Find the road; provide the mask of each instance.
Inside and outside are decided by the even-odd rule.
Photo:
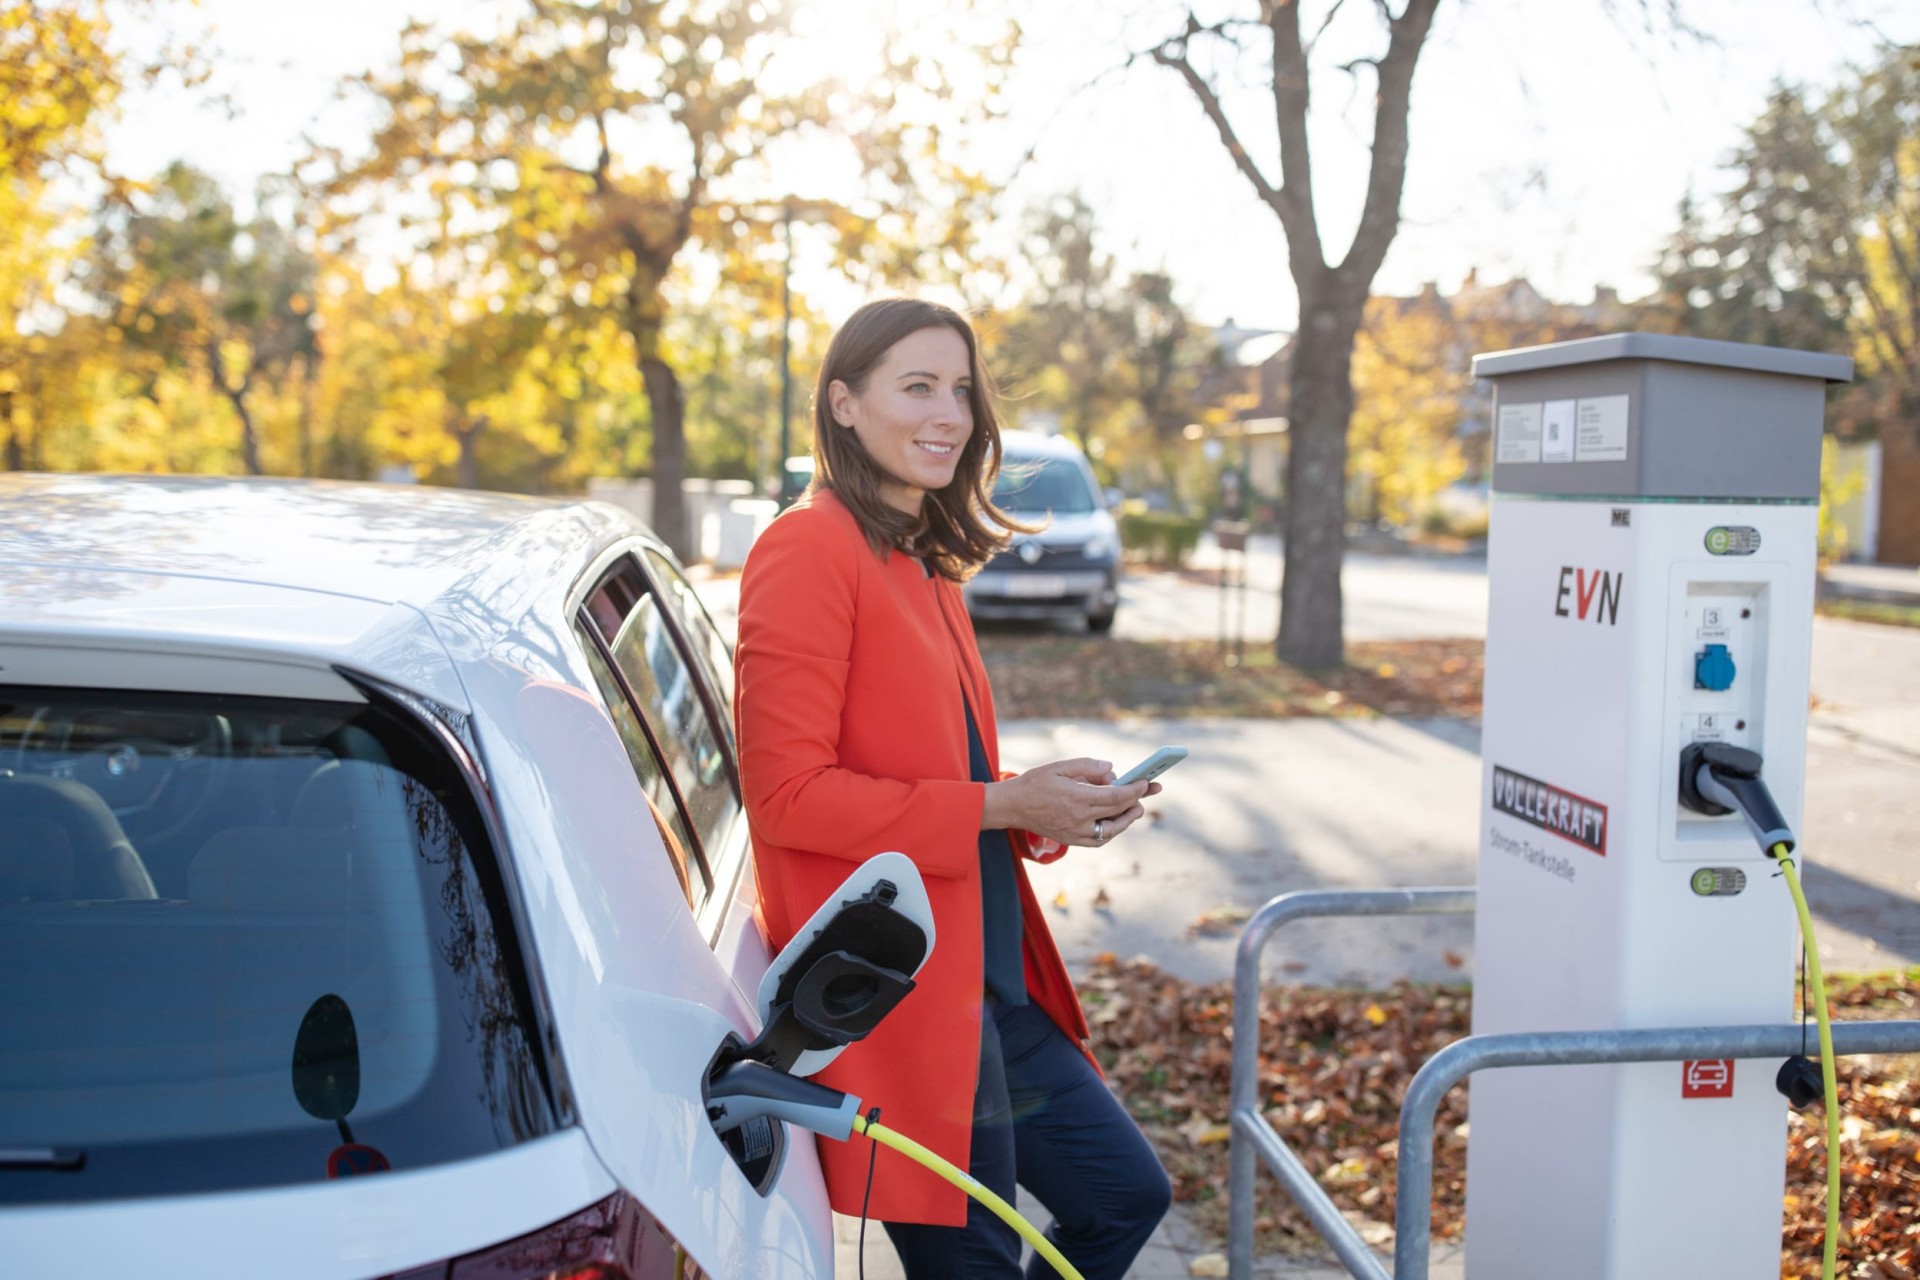
[[[1458,721],[1122,721],[1111,722],[1008,721],[1001,728],[1002,755],[1012,764],[1091,753],[1123,765],[1170,741],[1193,747],[1194,756],[1170,777],[1153,822],[1106,851],[1079,854],[1034,872],[1070,961],[1102,952],[1143,953],[1192,980],[1218,980],[1231,971],[1233,931],[1190,933],[1208,914],[1254,907],[1274,894],[1297,888],[1471,883],[1475,870],[1480,778],[1478,726]],[[1838,972],[1920,964],[1920,631],[1816,617],[1802,847],[1824,958]],[[1344,577],[1348,637],[1355,639],[1484,635],[1487,584],[1482,560],[1349,555]],[[1434,978],[1470,972],[1471,931],[1464,921],[1399,922],[1358,933],[1354,924],[1297,926],[1272,946],[1274,965],[1303,980],[1388,980],[1401,975]],[[1219,627],[1219,591],[1194,575],[1134,572],[1126,578],[1116,635],[1139,640],[1215,637]],[[1277,627],[1278,546],[1271,538],[1247,554],[1247,639],[1267,643]],[[736,583],[718,578],[701,586],[721,625],[731,630]],[[1195,567],[1213,567],[1219,553],[1203,545]]]
[[[1484,635],[1487,598],[1485,559],[1372,555],[1348,552],[1342,574],[1345,633],[1349,640],[1403,639]],[[1223,613],[1230,622],[1244,619],[1239,634],[1250,641],[1270,642],[1278,631],[1281,554],[1277,537],[1253,537],[1244,556],[1225,556],[1206,539],[1190,561],[1193,569],[1207,572],[1227,566],[1244,575],[1245,591],[1226,593],[1189,575],[1170,573],[1130,573],[1125,580],[1114,634],[1131,640],[1212,639],[1221,635]]]

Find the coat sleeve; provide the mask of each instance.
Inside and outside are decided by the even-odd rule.
[[[976,867],[985,786],[965,780],[880,778],[840,767],[838,750],[858,603],[859,549],[832,526],[827,512],[798,508],[776,519],[752,550],[742,576],[736,667],[736,715],[744,800],[755,837],[773,845],[860,861],[883,849],[905,851],[926,874],[960,878]]]

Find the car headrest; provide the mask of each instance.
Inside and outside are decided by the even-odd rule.
[[[0,777],[0,889],[0,898],[42,900],[107,899],[152,899],[157,896],[151,878],[110,807],[92,789],[69,779],[14,775]]]

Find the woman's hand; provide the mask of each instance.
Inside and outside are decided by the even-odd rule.
[[[1094,846],[1109,842],[1145,813],[1139,801],[1162,791],[1158,782],[1139,782],[1117,787],[1110,762],[1078,758],[1041,765],[1004,781],[987,784],[981,829],[1019,828],[1061,843]]]

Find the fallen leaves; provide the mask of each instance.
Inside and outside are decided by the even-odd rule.
[[[1222,906],[1205,911],[1188,924],[1186,932],[1188,937],[1222,937],[1236,934],[1251,916],[1247,908],[1232,906]]]
[[[1433,1053],[1469,1032],[1470,994],[1464,987],[1401,984],[1376,992],[1282,986],[1270,989],[1262,1012],[1260,1093],[1264,1116],[1367,1239],[1391,1240],[1399,1104],[1416,1069]],[[1093,1027],[1093,1047],[1119,1094],[1153,1141],[1195,1226],[1225,1240],[1232,1011],[1230,983],[1187,984],[1141,959],[1125,961],[1103,952],[1081,988]],[[1909,1059],[1843,1058],[1838,1065],[1846,1124],[1842,1152],[1845,1275],[1920,1278],[1920,1082]],[[1818,1106],[1790,1115],[1782,1251],[1783,1277],[1818,1276],[1825,1214],[1824,1120]],[[1433,1238],[1455,1240],[1462,1231],[1468,1087],[1449,1092],[1436,1119]],[[1320,1237],[1290,1200],[1262,1180],[1256,1246],[1262,1253],[1325,1255]],[[1920,998],[1920,970],[1881,979],[1837,981],[1832,1001],[1850,1016],[1911,1016]]]
[[[1088,718],[1126,715],[1317,716],[1449,716],[1475,719],[1480,712],[1483,641],[1476,639],[1363,642],[1349,645],[1349,666],[1311,674],[1279,663],[1269,648],[1251,646],[1231,665],[1217,644],[1209,641],[1150,642],[1064,635],[986,632],[977,637],[1001,717]]]

